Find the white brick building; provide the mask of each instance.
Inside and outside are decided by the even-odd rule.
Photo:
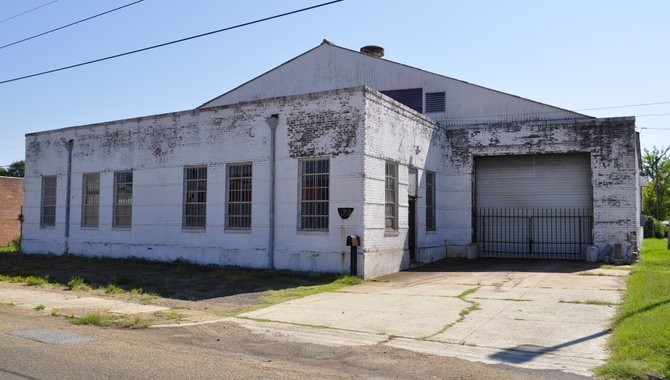
[[[404,269],[413,261],[428,262],[450,256],[585,258],[587,253],[604,258],[618,242],[628,256],[637,250],[639,211],[639,152],[633,118],[596,119],[346,49],[326,43],[193,110],[34,133],[26,136],[25,218],[23,248],[25,252],[77,253],[118,257],[132,256],[163,260],[182,258],[202,263],[314,271],[348,272],[350,267],[346,235],[359,235],[362,242],[357,258],[359,275],[371,277]],[[341,220],[337,210],[345,206],[355,209],[349,219]]]

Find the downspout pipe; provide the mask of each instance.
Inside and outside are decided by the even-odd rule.
[[[70,221],[71,188],[72,166],[72,153],[74,141],[75,140],[69,139],[66,144],[66,148],[68,153],[67,166],[66,198],[65,217],[65,252],[67,253],[69,249],[69,245]]]
[[[271,135],[270,138],[270,182],[269,225],[268,257],[268,267],[271,269],[275,269],[274,251],[275,243],[275,197],[276,167],[276,131],[279,119],[279,114],[273,114],[265,120],[270,128]]]

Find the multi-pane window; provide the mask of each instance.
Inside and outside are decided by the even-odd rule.
[[[55,226],[56,208],[56,192],[57,176],[44,176],[42,179],[42,189],[41,214],[40,223],[42,227],[51,227]]]
[[[252,191],[252,163],[243,163],[241,164],[230,164],[227,168],[227,204],[226,227],[233,229],[251,229]]]
[[[186,228],[204,229],[206,225],[206,210],[207,188],[207,166],[201,166],[199,167],[189,167],[185,168],[185,198],[184,207],[183,226]]]
[[[113,226],[116,227],[130,227],[132,223],[132,205],[133,183],[133,172],[131,171],[114,172],[114,187]]]
[[[397,194],[398,182],[397,180],[398,166],[396,162],[387,161],[385,167],[385,229],[398,230],[398,220],[397,216],[398,212]]]
[[[82,226],[93,227],[98,226],[99,220],[100,187],[100,173],[88,173],[83,175],[83,199]]]
[[[436,231],[435,216],[435,173],[426,170],[425,176],[426,180],[426,194],[425,198],[426,206],[426,230],[431,231]]]
[[[300,208],[299,213],[300,229],[311,230],[327,230],[329,226],[329,159],[319,159],[317,160],[305,160],[300,162]]]

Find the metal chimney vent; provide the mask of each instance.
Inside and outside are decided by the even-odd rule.
[[[379,46],[373,45],[366,45],[360,49],[360,52],[368,55],[380,58],[384,56],[384,48]]]

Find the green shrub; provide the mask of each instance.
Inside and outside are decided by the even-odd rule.
[[[660,221],[658,220],[654,220],[654,237],[657,238],[662,239],[667,237],[668,231],[668,226],[664,224]]]
[[[648,238],[657,238],[662,239],[667,237],[668,231],[668,226],[663,224],[662,222],[650,216],[645,219],[644,227],[644,231],[643,235],[645,239]]]
[[[105,293],[110,294],[120,294],[125,293],[125,290],[113,284],[109,284],[105,289]]]
[[[20,252],[21,250],[21,239],[20,237],[16,237],[11,241],[9,246],[10,246],[14,253],[15,252]]]
[[[34,286],[39,286],[46,285],[48,282],[48,276],[43,277],[37,276],[29,276],[25,278],[25,282],[27,285]]]
[[[91,288],[86,284],[86,283],[85,279],[83,277],[79,276],[75,276],[68,281],[67,286],[72,290],[87,290]]]

